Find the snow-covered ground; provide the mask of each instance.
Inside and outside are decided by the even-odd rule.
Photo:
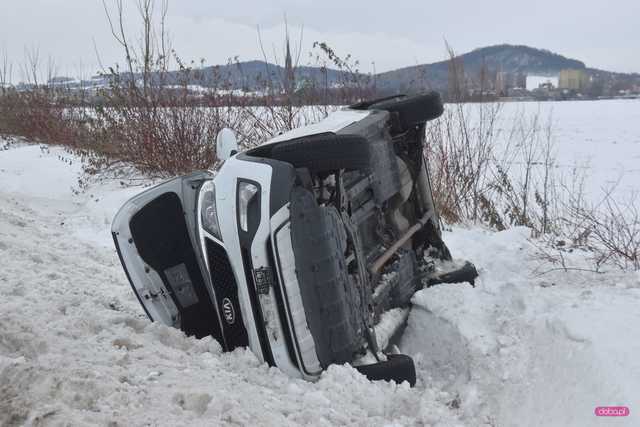
[[[640,404],[640,273],[611,272],[603,274],[555,271],[540,275],[532,246],[527,240],[528,230],[517,228],[498,233],[475,229],[454,231],[445,237],[455,255],[472,259],[481,270],[477,288],[444,286],[421,291],[414,296],[414,308],[401,344],[401,349],[415,356],[424,378],[430,377],[445,384],[444,390],[460,393],[461,409],[466,416],[494,421],[490,425],[545,426],[640,425],[637,413]],[[596,406],[629,406],[632,417],[615,423],[596,419],[593,412]]]
[[[530,102],[521,102],[505,103],[501,112],[499,128],[506,134],[513,128],[513,122],[523,116],[531,118],[534,114],[539,114],[539,124],[543,129],[551,119],[557,174],[568,178],[575,168],[584,175],[587,195],[596,203],[603,197],[603,189],[608,189],[616,185],[618,195],[623,198],[634,192],[638,192],[640,179],[640,99],[596,101]]]
[[[640,425],[640,273],[613,271],[603,273],[546,271],[537,258],[526,229],[519,228],[497,233],[476,228],[448,231],[444,237],[456,257],[471,259],[481,270],[475,289],[465,285],[440,286],[417,292],[400,348],[416,359],[419,379],[415,388],[381,382],[371,383],[348,366],[332,366],[316,384],[288,378],[277,369],[262,364],[246,349],[223,354],[215,340],[187,338],[179,331],[147,321],[120,267],[109,233],[110,219],[121,204],[141,188],[121,188],[118,183],[96,184],[77,194],[78,162],[59,148],[44,150],[29,144],[0,151],[0,425],[293,425],[580,426]],[[628,406],[632,415],[624,418],[600,418],[593,415],[597,406]],[[572,254],[576,263],[581,261],[579,254]]]

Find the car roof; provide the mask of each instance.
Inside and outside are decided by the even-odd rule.
[[[344,128],[367,117],[372,112],[367,110],[357,110],[345,108],[347,109],[338,110],[330,114],[320,122],[294,129],[276,136],[265,142],[261,145],[268,145],[279,142],[295,139],[306,136],[327,133],[335,133]]]

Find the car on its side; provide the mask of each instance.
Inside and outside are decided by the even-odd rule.
[[[247,345],[259,359],[293,376],[314,380],[332,363],[350,363],[370,378],[415,382],[415,368],[410,357],[399,354],[394,344],[407,319],[412,295],[422,287],[444,282],[471,282],[478,276],[472,263],[454,261],[441,236],[440,222],[434,203],[424,151],[426,122],[442,115],[443,105],[437,92],[413,96],[399,96],[365,102],[334,112],[321,122],[284,133],[247,152],[238,153],[232,132],[224,129],[218,137],[218,156],[227,159],[216,174],[206,170],[175,178],[145,191],[128,201],[117,214],[111,227],[116,248],[133,289],[149,318],[180,329],[195,337],[213,336],[227,350]]]

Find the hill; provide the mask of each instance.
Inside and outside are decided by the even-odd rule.
[[[463,65],[466,74],[477,76],[484,64],[487,70],[494,71],[499,70],[512,73],[517,72],[532,74],[550,75],[556,74],[562,69],[570,68],[577,69],[586,69],[585,64],[581,61],[573,59],[545,50],[519,45],[502,44],[488,47],[479,48],[467,53],[457,56]],[[408,67],[378,74],[376,79],[378,90],[391,92],[404,91],[410,91],[413,87],[427,85],[434,89],[443,90],[447,88],[448,81],[449,59],[439,62]]]
[[[585,69],[586,65],[581,61],[573,59],[545,50],[525,46],[503,44],[480,48],[458,56],[464,67],[465,72],[470,75],[477,75],[484,64],[489,71],[521,72],[546,75],[556,74],[563,68]],[[372,76],[376,83],[378,90],[382,92],[402,92],[426,86],[440,90],[447,89],[449,59],[438,62],[401,68]],[[202,69],[205,82],[215,81],[216,77],[223,76],[236,89],[254,90],[264,86],[264,82],[270,79],[273,85],[281,84],[285,71],[282,66],[262,61],[250,61],[209,67]],[[343,72],[338,70],[309,66],[296,67],[295,77],[297,82],[311,81],[332,86],[343,80]]]
[[[584,62],[542,49],[521,45],[500,44],[481,48],[456,56],[463,69],[467,79],[477,80],[482,70],[486,71],[488,80],[495,81],[497,71],[550,76],[556,75],[563,69],[584,69],[592,78],[615,91],[640,86],[640,75],[613,72],[586,67]],[[261,92],[267,87],[282,88],[286,72],[283,66],[259,60],[252,60],[205,67],[196,70],[189,74],[187,84],[222,89],[241,90],[247,92]],[[366,75],[370,83],[375,83],[375,91],[380,95],[399,93],[411,93],[427,88],[446,92],[448,87],[450,59],[437,62],[406,67],[372,75]],[[354,76],[344,71],[316,66],[297,66],[294,75],[297,88],[313,85],[317,88],[335,88],[352,81]],[[97,87],[103,86],[108,83],[103,77],[95,77],[91,81],[75,83],[52,81],[51,84],[70,86]],[[177,71],[169,72],[168,84],[183,84],[184,75]]]

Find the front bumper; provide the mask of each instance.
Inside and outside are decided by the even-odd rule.
[[[202,249],[207,255],[204,259],[211,259],[211,252],[223,249],[235,277],[241,319],[247,332],[249,346],[261,361],[277,367],[289,375],[311,380],[317,379],[322,371],[317,355],[314,340],[308,327],[295,269],[295,258],[291,242],[290,219],[288,198],[295,181],[295,171],[288,163],[239,155],[228,160],[215,178],[216,194],[222,241],[215,239],[200,228]],[[257,217],[246,232],[239,225],[237,190],[239,181],[249,181],[259,187],[259,209],[254,209],[253,215]],[[208,264],[214,290],[219,286],[214,265]],[[225,307],[219,307],[224,321]]]
[[[274,287],[276,299],[279,293],[281,302],[278,307],[281,313],[280,329],[289,342],[288,351],[290,356],[294,355],[296,364],[302,376],[307,379],[313,379],[318,377],[322,370],[316,351],[314,340],[308,325],[296,272],[295,258],[291,238],[291,227],[288,204],[271,218],[272,232],[271,239],[278,280]]]

